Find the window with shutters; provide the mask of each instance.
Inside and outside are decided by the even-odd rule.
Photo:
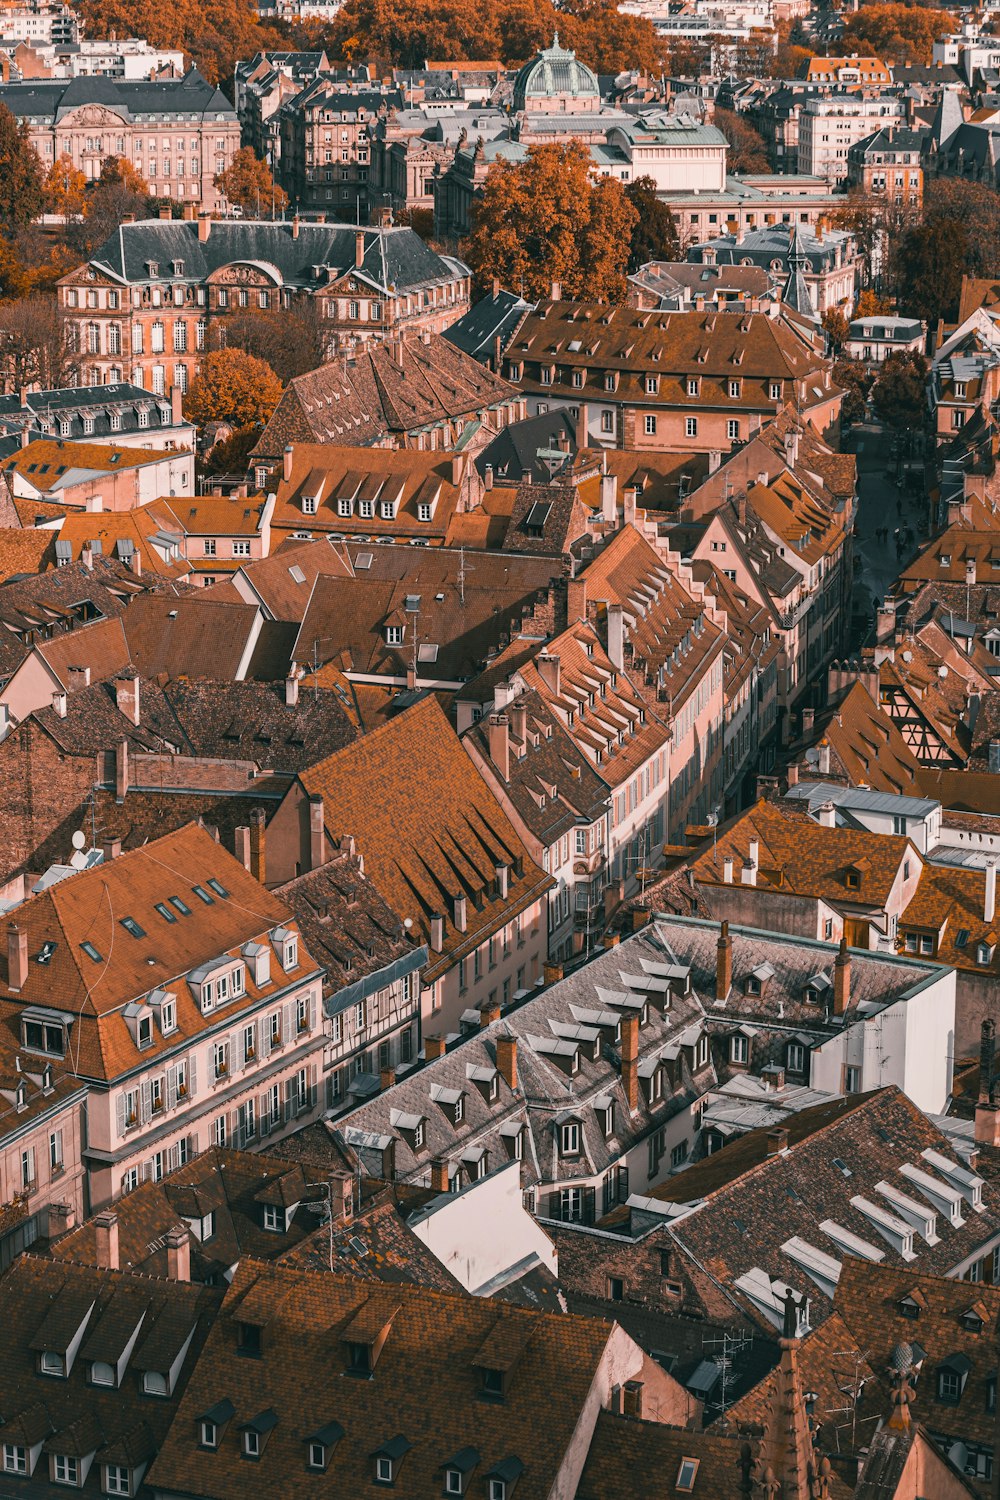
[[[225,1079],[229,1074],[229,1042],[226,1040],[213,1044],[213,1061],[214,1073],[216,1080]]]
[[[243,1067],[255,1061],[257,1055],[256,1040],[256,1023],[250,1023],[243,1028],[242,1035],[242,1047]]]
[[[280,1047],[282,1040],[281,1017],[280,1011],[274,1011],[270,1017],[270,1041],[272,1047]]]
[[[575,1187],[562,1190],[559,1194],[559,1217],[562,1222],[581,1222],[583,1217],[583,1188]]]

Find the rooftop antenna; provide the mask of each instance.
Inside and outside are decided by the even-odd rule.
[[[474,567],[466,564],[465,557],[465,550],[463,546],[460,550],[460,560],[457,575],[457,581],[459,593],[460,603],[464,608],[465,602],[465,586],[468,574],[476,570]]]

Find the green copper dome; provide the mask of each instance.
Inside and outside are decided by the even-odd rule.
[[[597,77],[591,69],[577,59],[575,53],[560,47],[557,33],[551,47],[543,50],[520,70],[514,84],[513,103],[515,111],[521,111],[533,105],[537,108],[537,101],[565,96],[593,101],[595,108],[599,106],[600,95]]]

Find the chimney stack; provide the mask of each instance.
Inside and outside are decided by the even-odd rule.
[[[380,1089],[384,1091],[394,1086],[396,1079],[395,1069],[391,1067],[387,1067],[380,1070]]]
[[[250,842],[250,871],[256,880],[263,886],[266,882],[265,814],[262,809],[258,808],[251,813],[249,844]]]
[[[167,1255],[168,1278],[180,1282],[189,1282],[191,1278],[191,1254],[190,1235],[186,1228],[178,1225],[171,1228],[165,1236]],[[116,1227],[116,1246],[117,1244],[117,1225]]]
[[[835,964],[833,1013],[838,1016],[843,1016],[848,1008],[851,996],[851,959],[847,944],[846,937],[842,937]]]
[[[446,1193],[450,1191],[450,1168],[448,1160],[436,1160],[431,1162],[431,1190],[437,1193]]]
[[[8,986],[13,991],[20,991],[26,982],[28,963],[28,935],[26,929],[12,923],[8,930]]]
[[[835,805],[831,800],[827,800],[818,807],[817,812],[817,820],[820,826],[831,829],[835,827],[836,819]]]
[[[364,231],[358,229],[355,235],[355,268],[359,269],[364,265],[365,251],[365,236]]]
[[[234,855],[242,864],[245,869],[249,871],[251,867],[250,838],[250,830],[248,826],[238,826],[234,832]]]
[[[115,679],[116,705],[119,711],[129,722],[138,727],[140,723],[141,714],[140,707],[140,681],[138,675],[123,674]]]
[[[561,677],[561,664],[558,654],[546,652],[541,652],[535,659],[535,665],[547,689],[556,697],[560,697]]]
[[[501,1035],[496,1038],[496,1062],[498,1070],[512,1092],[516,1092],[518,1085],[517,1062],[517,1041],[515,1037]]]
[[[489,1001],[480,1008],[480,1027],[486,1027],[500,1020],[501,1016],[501,1007],[499,1003],[495,1001]]]
[[[568,581],[567,588],[567,627],[587,619],[587,583],[585,578],[576,578]]]
[[[443,1035],[431,1034],[424,1037],[424,1050],[425,1060],[429,1062],[437,1060],[445,1055],[446,1049],[446,1039]]]
[[[300,231],[300,219],[298,213],[296,212],[292,220],[292,239],[296,241],[299,237]]]
[[[117,1270],[120,1265],[119,1238],[119,1225],[117,1215],[111,1211],[104,1211],[94,1219],[96,1243],[95,1249],[98,1268]]]
[[[768,1157],[777,1155],[788,1149],[789,1137],[788,1129],[782,1127],[776,1127],[768,1130],[766,1139],[767,1145],[767,1153]]]
[[[625,636],[624,609],[621,604],[612,603],[608,605],[607,615],[608,657],[617,671],[622,671],[624,667],[624,654]]]
[[[199,243],[205,243],[209,238],[211,231],[211,214],[200,214],[198,220],[198,239]]]
[[[997,869],[995,860],[988,860],[985,867],[984,921],[992,922],[995,914],[996,900],[996,885]]]
[[[439,953],[443,950],[444,940],[444,914],[436,913],[430,916],[430,925],[429,946],[433,952]]]
[[[109,862],[121,856],[122,850],[122,842],[120,838],[116,837],[107,838],[102,841],[102,847],[104,862]]]
[[[510,759],[509,718],[503,714],[491,714],[488,721],[488,738],[490,759],[504,782],[509,781],[510,769]]]
[[[979,1097],[980,1103],[987,1102],[991,1099],[995,1066],[996,1024],[992,1017],[982,1020],[981,1027]]]
[[[729,923],[725,919],[721,924],[717,948],[716,1000],[721,1002],[727,1000],[732,986],[732,940],[729,933]]]
[[[291,480],[293,456],[294,451],[292,444],[286,444],[283,450],[283,480],[287,483]]]
[[[628,1014],[621,1018],[621,1070],[622,1082],[630,1114],[636,1114],[639,1106],[638,1066],[638,1041],[639,1017],[635,1014]]]
[[[298,705],[299,685],[296,665],[293,661],[289,675],[285,678],[285,703],[287,707],[294,707]]]
[[[115,758],[116,800],[119,804],[124,802],[128,791],[129,783],[129,753],[127,740],[122,739],[116,747]]]
[[[310,870],[316,870],[327,862],[326,845],[324,798],[318,795],[312,795],[309,800],[309,810]]]
[[[734,860],[732,855],[726,855],[723,861],[723,883],[730,885],[733,884]]]
[[[509,705],[508,711],[512,737],[519,744],[523,746],[526,742],[526,731],[527,709],[523,701],[518,701]]]
[[[52,693],[51,698],[52,707],[57,716],[65,719],[67,711],[67,694],[63,689],[58,689]]]
[[[807,738],[811,736],[814,730],[815,716],[815,710],[812,708],[805,708],[802,712],[802,734],[803,738]]]
[[[468,898],[463,892],[452,897],[453,909],[453,922],[457,932],[465,932],[467,928],[467,912]]]
[[[824,739],[819,743],[819,773],[824,776],[830,774],[831,764],[831,748],[828,740]]]

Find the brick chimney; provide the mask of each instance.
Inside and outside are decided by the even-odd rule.
[[[510,769],[510,719],[504,714],[490,714],[488,721],[488,738],[490,759],[504,782],[509,781]]]
[[[431,1190],[437,1193],[446,1193],[450,1191],[450,1167],[447,1160],[436,1160],[431,1162]]]
[[[13,922],[8,929],[8,987],[14,991],[21,991],[26,981],[28,966],[28,937],[27,930]]]
[[[359,269],[364,265],[365,251],[365,235],[363,230],[357,230],[355,236],[355,268]]]
[[[391,1067],[387,1067],[380,1070],[380,1089],[384,1091],[394,1086],[396,1079],[395,1069]]]
[[[129,756],[127,740],[122,739],[115,749],[115,779],[116,801],[120,803],[124,802],[129,788]]]
[[[95,1233],[95,1251],[98,1268],[119,1270],[120,1261],[119,1244],[119,1225],[117,1215],[111,1211],[105,1211],[97,1216],[94,1221]]]
[[[499,1021],[501,1017],[502,1012],[500,1004],[496,1001],[490,1002],[489,1001],[480,1008],[480,1025],[484,1027]]]
[[[299,237],[300,231],[300,219],[297,212],[292,219],[292,239],[296,241]]]
[[[309,798],[309,832],[310,846],[309,850],[310,870],[316,870],[327,862],[324,800],[322,796],[314,795]]]
[[[140,698],[140,681],[138,675],[122,674],[115,679],[115,687],[116,705],[120,713],[133,725],[139,726],[141,721]]]
[[[291,480],[294,451],[292,444],[286,444],[283,450],[282,463],[282,473],[284,482],[288,482]]]
[[[250,847],[250,872],[259,883],[264,885],[266,880],[265,814],[262,809],[257,808],[251,814],[249,839]]]
[[[543,964],[543,982],[546,987],[561,981],[564,975],[563,965],[559,964],[547,962]]]
[[[842,937],[835,964],[833,1013],[838,1016],[843,1016],[849,1006],[851,994],[851,959],[847,944],[846,937]]]
[[[567,585],[567,621],[568,627],[587,618],[587,583],[585,578],[570,579]]]
[[[732,940],[729,933],[729,922],[724,920],[721,924],[717,948],[716,1001],[724,1001],[728,998],[732,985]]]
[[[623,605],[612,603],[607,607],[607,627],[608,643],[607,654],[613,666],[619,671],[624,669],[625,626]]]
[[[429,946],[433,952],[439,953],[443,950],[445,918],[442,913],[433,913],[429,919]]]
[[[783,1127],[776,1127],[768,1130],[766,1139],[768,1156],[775,1156],[788,1149],[789,1139],[789,1134],[787,1129]]]
[[[560,696],[561,676],[561,664],[558,654],[546,652],[541,652],[535,659],[535,665],[547,689],[556,697]]]
[[[189,1231],[178,1224],[168,1231],[165,1238],[167,1256],[168,1278],[181,1282],[189,1282],[191,1278],[191,1248]]]
[[[198,239],[200,243],[205,243],[209,238],[211,231],[211,224],[212,222],[210,214],[200,214],[198,220]]]
[[[424,1051],[426,1062],[434,1061],[444,1056],[446,1051],[446,1038],[442,1035],[427,1035],[424,1039]]]
[[[518,1086],[517,1063],[517,1041],[515,1037],[507,1035],[499,1035],[496,1040],[496,1062],[498,1070],[511,1090],[516,1091]]]
[[[629,1111],[632,1115],[637,1112],[639,1104],[638,1067],[638,1041],[639,1017],[633,1013],[622,1017],[621,1024],[621,1045],[620,1049],[622,1082]]]
[[[250,840],[250,830],[248,826],[238,826],[234,832],[234,855],[242,864],[245,869],[249,871],[251,867]]]
[[[121,856],[122,850],[122,840],[118,837],[107,837],[102,842],[102,847],[104,862],[109,862]]]

